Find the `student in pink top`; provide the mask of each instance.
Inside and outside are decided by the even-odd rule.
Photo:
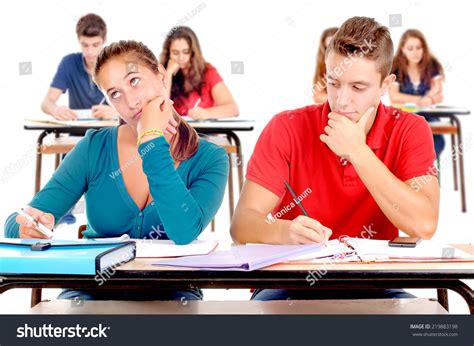
[[[179,115],[187,115],[196,120],[224,118],[238,116],[239,112],[238,107],[232,95],[215,67],[205,61],[203,57],[197,36],[189,27],[181,26],[172,29],[168,34],[163,46],[160,58],[160,63],[165,66],[168,74],[167,90],[170,99],[174,101],[174,106]]]

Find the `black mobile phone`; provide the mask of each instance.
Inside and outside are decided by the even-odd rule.
[[[389,241],[388,246],[393,247],[408,247],[412,248],[419,244],[420,243],[422,239],[421,238],[413,237],[395,237],[395,238]]]

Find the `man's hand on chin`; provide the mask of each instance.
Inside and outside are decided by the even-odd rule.
[[[367,124],[370,120],[375,107],[370,107],[361,117],[358,122],[353,122],[346,116],[333,112],[329,113],[328,118],[329,116],[328,124],[324,129],[325,134],[320,134],[320,140],[326,144],[336,155],[350,161],[355,155],[358,152],[366,146],[366,128]]]

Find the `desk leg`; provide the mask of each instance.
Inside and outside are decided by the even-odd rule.
[[[56,171],[59,166],[61,159],[61,154],[55,154],[55,169]],[[55,138],[59,138],[60,136],[60,134],[59,133],[55,133]]]
[[[466,212],[467,207],[466,206],[465,186],[464,167],[464,150],[462,136],[461,124],[459,120],[455,115],[451,118],[457,126],[458,140],[458,147],[455,155],[459,162],[460,189],[461,195],[461,204],[462,212]]]
[[[234,210],[234,195],[233,174],[233,162],[232,155],[228,155],[229,165],[228,185],[229,201],[229,209],[230,221],[232,221]]]
[[[43,142],[43,138],[47,136],[47,132],[43,131],[39,136],[37,140],[36,156],[36,160],[35,183],[35,188],[34,192],[35,194],[40,190],[41,182],[42,159],[42,155],[41,148]],[[31,296],[31,308],[37,304],[41,301],[41,296],[42,292],[41,289],[33,288]]]
[[[439,304],[444,307],[447,311],[449,311],[448,292],[446,289],[437,289],[437,296]]]
[[[466,302],[468,305],[470,312],[471,316],[472,315],[474,314],[474,291],[466,284],[460,280],[456,280],[450,285],[446,286],[447,289],[450,289],[460,294]]]
[[[43,131],[39,136],[37,140],[36,155],[36,161],[35,182],[35,187],[34,192],[35,194],[40,190],[41,180],[42,158],[41,148],[43,141],[44,137],[46,137],[47,133],[46,131]]]
[[[452,162],[453,170],[454,190],[457,191],[458,189],[458,182],[457,163],[456,156],[458,152],[456,140],[456,136],[455,135],[451,135],[451,150]],[[450,120],[451,125],[455,125],[453,120],[451,117]]]
[[[237,149],[237,166],[238,170],[239,188],[239,195],[240,195],[243,185],[243,172],[244,166],[242,154],[242,150],[240,138],[232,131],[227,134],[227,135],[233,139],[235,143],[235,145]]]
[[[39,303],[41,302],[42,293],[42,289],[40,288],[34,288],[32,289],[31,298],[31,307],[33,307]]]

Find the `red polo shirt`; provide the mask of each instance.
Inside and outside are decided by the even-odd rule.
[[[303,214],[285,187],[284,180],[288,181],[310,216],[333,230],[332,239],[344,235],[377,239],[390,239],[398,235],[398,230],[383,213],[357,174],[351,163],[341,159],[328,148],[319,138],[328,122],[329,105],[326,101],[323,105],[313,105],[298,109],[280,113],[273,117],[260,136],[248,165],[247,178],[282,198],[272,213],[274,217],[284,219],[293,219]],[[366,143],[395,176],[403,181],[419,176],[436,174],[434,168],[435,154],[431,130],[423,117],[386,106],[380,103],[374,123],[367,136]]]
[[[201,100],[198,106],[201,108],[209,108],[214,106],[214,100],[212,94],[212,88],[223,80],[216,68],[211,65],[207,63],[203,78],[204,83],[201,90],[201,96],[195,89],[186,97],[181,96],[174,100],[174,106],[177,112],[181,115],[188,115],[189,109],[193,108],[197,101],[201,98]]]

